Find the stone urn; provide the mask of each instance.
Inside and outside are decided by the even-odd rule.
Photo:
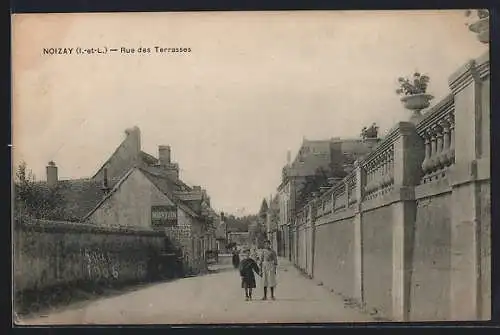
[[[421,111],[426,108],[430,106],[430,101],[434,98],[432,95],[424,93],[419,94],[415,94],[403,96],[401,100],[405,108],[413,112],[410,118],[410,122],[417,123],[421,120],[422,116]]]
[[[482,18],[477,21],[474,23],[469,25],[469,30],[477,34],[477,37],[480,42],[487,44],[489,43],[489,17],[485,17],[487,18]]]

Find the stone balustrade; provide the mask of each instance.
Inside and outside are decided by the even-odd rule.
[[[322,216],[320,215],[325,215],[331,212],[332,210],[332,190],[328,188],[319,198],[317,204],[317,215]]]
[[[355,171],[352,171],[346,178],[347,189],[348,199],[348,205],[349,207],[357,203],[358,199],[357,200],[356,189],[357,180]]]
[[[297,226],[301,226],[305,225],[309,222],[311,221],[310,212],[310,207],[308,204],[297,211],[296,220]]]
[[[386,144],[378,147],[373,154],[362,164],[366,174],[366,184],[364,185],[365,199],[369,200],[378,196],[389,192],[393,189],[394,181],[394,147],[393,143],[381,143]]]
[[[333,212],[336,212],[346,208],[347,206],[347,194],[345,184],[344,182],[337,184],[337,185],[333,190],[332,194],[333,204]]]
[[[322,214],[328,214],[332,212],[334,208],[333,209],[334,200],[332,196],[333,194],[333,190],[331,189],[324,194],[324,198],[322,200],[322,204],[321,202],[322,208]]]
[[[426,113],[424,118],[417,126],[417,133],[423,140],[425,144],[425,157],[421,165],[423,174],[421,182],[423,184],[446,177],[448,168],[455,163],[455,133],[454,102],[453,95],[449,95],[438,104],[433,107],[430,111]]]

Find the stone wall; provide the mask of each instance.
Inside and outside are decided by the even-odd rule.
[[[392,313],[392,258],[393,254],[392,237],[392,209],[389,205],[385,207],[381,207],[363,214],[362,226],[363,246],[362,250],[363,266],[363,278],[364,302],[369,310],[375,311],[382,316],[390,316]]]
[[[353,283],[354,277],[354,259],[353,255],[354,245],[354,232],[351,217],[346,219],[316,226],[315,238],[314,265],[313,271],[314,277],[321,281],[324,286],[337,292],[341,292],[348,296],[352,296],[354,291]]]
[[[480,315],[487,315],[490,311],[492,302],[491,289],[491,189],[490,182],[482,182],[480,190],[481,198],[480,202],[481,204],[481,216],[480,221],[481,225],[480,230],[480,249],[480,277],[481,278],[480,285],[481,299],[480,306],[481,310]]]
[[[147,280],[152,257],[162,251],[164,234],[150,231],[96,227],[91,225],[37,220],[35,221],[15,222],[13,227],[14,269],[13,279],[16,292],[32,289],[38,290],[57,285],[70,285],[85,282],[137,282]]]
[[[180,209],[178,211],[178,225],[175,227],[164,227],[165,234],[178,246],[182,248],[183,254],[185,271],[189,274],[195,274],[207,272],[207,266],[205,256],[205,252],[210,249],[210,245],[204,243],[204,224],[198,220],[190,216]]]
[[[491,229],[489,103],[489,59],[487,54],[474,61],[469,62],[449,78],[451,94],[427,110],[418,123],[399,122],[369,154],[356,162],[354,171],[330,189],[324,190],[305,206],[297,210],[291,228],[292,260],[298,268],[304,269],[317,281],[345,296],[353,298],[376,315],[398,321],[489,320],[491,313]],[[308,228],[313,235],[313,243],[301,243]]]
[[[451,232],[450,197],[451,193],[447,192],[433,197],[428,197],[417,200],[417,215],[415,223],[415,230],[411,280],[410,313],[410,319],[419,320],[449,320],[450,288],[450,268]]]

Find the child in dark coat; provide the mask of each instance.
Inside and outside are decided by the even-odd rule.
[[[260,270],[256,262],[252,258],[248,257],[248,251],[242,255],[244,258],[240,263],[239,269],[242,280],[242,286],[245,290],[245,300],[248,301],[252,299],[252,288],[256,288],[256,284],[254,272],[260,276]]]

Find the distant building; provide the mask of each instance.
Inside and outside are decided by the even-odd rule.
[[[320,169],[328,170],[332,173],[339,175],[339,179],[352,170],[354,161],[370,152],[376,144],[380,141],[378,138],[352,139],[331,138],[327,140],[310,140],[304,139],[302,144],[293,162],[290,161],[290,153],[287,153],[287,165],[282,168],[282,181],[278,187],[279,215],[278,229],[282,238],[281,243],[278,247],[279,254],[283,256],[291,257],[291,242],[289,241],[290,231],[289,227],[292,223],[297,203],[297,199],[303,186],[305,185],[307,177],[312,176]],[[331,183],[335,182],[333,177]]]
[[[229,243],[235,243],[238,245],[245,245],[249,244],[249,232],[230,232],[229,234],[228,232],[228,237]]]
[[[271,197],[270,201],[266,220],[267,222],[267,234],[268,239],[271,243],[273,249],[282,254],[282,250],[278,250],[282,244],[282,239],[283,239],[281,231],[278,228],[280,217],[280,201],[279,194]]]

